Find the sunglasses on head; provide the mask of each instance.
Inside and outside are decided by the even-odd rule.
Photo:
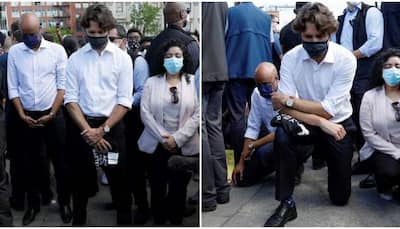
[[[114,40],[119,39],[123,39],[120,37],[109,37],[109,40],[112,42],[114,42]]]
[[[392,106],[395,111],[395,117],[396,121],[400,121],[400,103],[398,102],[394,102],[393,101]]]
[[[173,86],[175,87],[170,87],[169,89],[172,94],[171,95],[171,101],[173,104],[177,104],[179,102],[179,98],[177,94],[177,87]]]

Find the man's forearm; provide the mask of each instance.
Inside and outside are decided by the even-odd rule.
[[[84,130],[90,129],[90,127],[85,118],[78,104],[73,102],[67,104],[66,107],[71,117],[80,129],[81,130],[83,131]]]
[[[13,104],[19,116],[22,118],[25,114],[22,104],[19,97],[15,97],[17,98],[13,98],[12,101]]]
[[[64,90],[58,90],[57,93],[55,100],[53,103],[51,110],[51,113],[55,115],[58,111],[63,103],[63,100],[65,92]]]
[[[256,143],[255,147],[258,148],[265,145],[266,144],[273,142],[275,138],[275,133],[273,132],[274,133],[269,133],[269,134],[261,138],[254,142]]]
[[[332,116],[327,112],[325,110],[322,106],[323,105],[319,102],[312,101],[296,98],[295,97],[294,102],[292,109],[303,113],[312,114],[328,119],[332,118]]]
[[[129,109],[121,105],[117,104],[114,108],[111,114],[107,120],[105,121],[104,125],[109,126],[107,127],[111,128],[122,119],[127,112],[128,110]]]
[[[319,126],[321,121],[320,120],[324,118],[319,116],[318,115],[306,113],[294,109],[288,108],[283,108],[280,113],[284,113],[289,115],[296,119],[305,123],[309,125],[315,126]]]

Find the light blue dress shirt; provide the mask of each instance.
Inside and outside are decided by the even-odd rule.
[[[384,22],[382,13],[375,7],[371,7],[367,12],[365,25],[366,25],[367,40],[359,49],[364,56],[369,57],[373,55],[381,49],[383,45],[384,26]],[[354,19],[361,8],[361,3],[351,12],[346,8],[344,13],[345,13],[343,28],[341,35],[341,39],[340,44],[350,51],[354,51],[353,44],[353,28],[350,22]],[[336,42],[336,36],[332,36],[334,37],[333,41]]]
[[[262,124],[267,128],[269,132],[275,132],[275,127],[271,127],[270,120],[278,114],[273,108],[271,100],[269,100],[261,96],[257,88],[255,88],[252,94],[251,99],[251,105],[250,112],[248,118],[247,128],[244,137],[255,140],[259,138],[260,129]]]
[[[51,108],[54,102],[58,90],[64,90],[66,81],[65,70],[67,59],[66,52],[62,46],[48,41],[42,38],[40,46],[38,50],[34,51],[29,48],[22,42],[14,45],[10,48],[8,56],[8,71],[7,75],[9,96],[10,100],[19,97],[22,105],[25,110],[36,111],[43,111]]]
[[[149,77],[149,67],[147,61],[142,56],[138,56],[137,58],[136,56],[134,67],[135,65],[133,72],[134,90],[133,97],[133,106],[136,107],[140,107],[140,102],[144,85],[146,81]]]

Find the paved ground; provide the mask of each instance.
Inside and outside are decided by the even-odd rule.
[[[286,224],[286,226],[297,227],[365,227],[369,226],[378,227],[383,227],[387,226],[396,227],[400,226],[400,204],[393,202],[384,200],[379,197],[375,189],[361,189],[357,186],[359,182],[365,175],[353,176],[352,181],[352,195],[349,204],[344,207],[337,207],[330,204],[329,198],[327,192],[327,168],[317,171],[311,170],[311,165],[310,160],[305,166],[306,168],[301,185],[296,188],[294,196],[297,205],[298,217],[297,219]],[[231,201],[227,204],[218,206],[216,211],[202,214],[202,226],[223,227],[260,227],[273,212],[280,202],[274,201],[274,174],[255,186],[243,188],[233,187],[231,193]]]
[[[87,226],[116,226],[116,211],[108,211],[104,210],[105,204],[111,202],[111,199],[108,188],[107,186],[101,186],[98,194],[93,198],[89,199]],[[71,226],[71,224],[63,224],[58,212],[58,204],[51,204],[50,206],[42,207],[40,212],[33,223],[29,225],[34,227],[45,226]],[[199,226],[199,220],[198,207],[196,207],[196,213],[190,217],[184,219],[184,222],[182,226],[190,227]],[[24,212],[13,211],[14,221],[14,226],[22,226],[22,219]],[[188,196],[193,195],[198,189],[198,182],[191,181],[188,188]],[[153,226],[151,219],[145,226]]]

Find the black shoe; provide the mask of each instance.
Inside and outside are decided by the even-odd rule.
[[[208,212],[215,211],[217,207],[216,205],[207,206],[203,205],[202,208],[202,212]]]
[[[24,226],[27,225],[31,224],[35,219],[36,215],[41,211],[39,209],[29,208],[28,208],[23,217],[23,222],[22,222]]]
[[[217,196],[216,200],[218,204],[225,204],[229,202],[230,201],[230,197],[229,192],[227,192],[221,195],[217,195]]]
[[[41,195],[42,204],[43,206],[47,206],[50,205],[54,195],[53,194],[51,190],[48,191],[44,194]]]
[[[360,181],[359,186],[362,189],[364,189],[376,187],[376,183],[375,178],[373,174],[369,174],[367,177]]]
[[[325,167],[326,167],[326,163],[325,160],[317,158],[312,158],[312,166],[313,170],[319,170]]]
[[[62,219],[63,223],[67,224],[71,222],[72,218],[72,212],[70,207],[67,203],[67,205],[60,205],[59,207],[61,219]]]
[[[138,207],[134,213],[133,224],[138,225],[143,225],[147,222],[149,215],[149,211],[147,207]]]
[[[280,227],[284,226],[287,222],[293,220],[297,218],[297,213],[295,204],[294,203],[293,207],[290,207],[285,204],[281,203],[275,211],[273,215],[265,222],[264,227]]]

